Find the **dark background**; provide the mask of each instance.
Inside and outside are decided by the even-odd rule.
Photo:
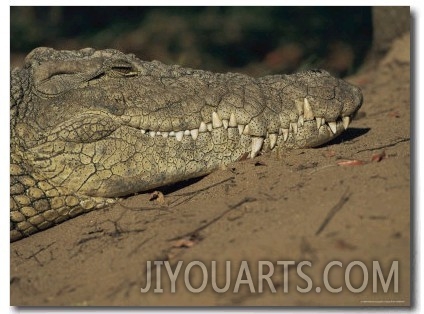
[[[24,56],[34,48],[41,46],[47,46],[59,49],[78,49],[86,47],[103,48],[113,48],[132,53],[145,60],[158,60],[170,64],[176,63],[185,66],[216,71],[239,71],[255,75],[261,75],[284,72],[289,73],[300,69],[313,68],[324,68],[339,76],[345,76],[356,71],[370,50],[372,39],[372,26],[371,7],[11,7],[11,65],[21,65]]]

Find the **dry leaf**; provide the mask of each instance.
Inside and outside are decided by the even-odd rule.
[[[184,248],[189,248],[193,246],[195,243],[196,242],[190,239],[184,238],[179,240],[178,240],[174,242],[173,247],[179,248],[186,247]]]
[[[340,161],[336,163],[340,166],[358,166],[366,164],[366,162],[359,160],[346,160],[344,161]]]
[[[150,196],[149,201],[154,201],[155,199],[157,203],[160,204],[164,204],[165,202],[165,198],[162,192],[158,191],[154,191]]]
[[[375,154],[371,157],[371,161],[375,162],[379,162],[386,157],[386,156],[384,149],[381,153]]]

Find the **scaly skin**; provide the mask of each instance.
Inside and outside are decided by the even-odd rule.
[[[277,149],[317,146],[330,140],[343,132],[362,103],[362,95],[359,89],[320,70],[304,72],[292,75],[279,75],[256,78],[234,73],[220,74],[165,65],[159,62],[145,62],[115,50],[96,51],[90,48],[77,51],[58,51],[48,48],[37,48],[26,57],[24,68],[11,71],[11,170],[10,197],[11,241],[17,240],[82,213],[113,203],[119,197],[206,174],[247,154],[252,158],[261,152]]]

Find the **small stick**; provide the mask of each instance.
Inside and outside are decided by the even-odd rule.
[[[351,195],[351,193],[347,192],[350,190],[348,189],[347,189],[340,199],[339,201],[329,212],[319,228],[316,232],[315,235],[319,235],[324,229],[331,220],[335,215],[338,211],[340,211],[343,206],[349,199]]]
[[[205,224],[191,231],[179,236],[173,237],[175,238],[168,239],[168,241],[178,240],[188,236],[191,236],[196,234],[207,227],[221,219],[221,218],[234,209],[240,206],[245,203],[249,202],[253,202],[256,201],[256,198],[250,197],[245,197],[245,198],[241,200],[241,201],[234,205],[229,205],[229,208],[211,220]]]

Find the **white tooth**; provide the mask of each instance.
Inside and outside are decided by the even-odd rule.
[[[314,115],[311,107],[309,102],[307,98],[304,98],[304,119],[306,120],[310,120],[314,119]]]
[[[181,141],[182,140],[184,135],[184,131],[179,131],[175,133],[175,134],[177,141]]]
[[[326,122],[324,116],[322,119],[321,125],[324,125],[325,123]]]
[[[350,121],[350,117],[348,116],[341,118],[343,119],[343,123],[344,129],[347,129],[349,125]]]
[[[156,133],[155,131],[150,131],[149,134],[151,137],[155,137]]]
[[[318,129],[321,127],[322,123],[322,118],[316,117],[317,130]]]
[[[207,129],[210,133],[211,132],[213,128],[212,123],[208,123],[207,125]]]
[[[279,128],[278,135],[282,135],[283,133],[283,129],[281,128]]]
[[[229,122],[227,121],[229,120],[223,119],[222,122],[224,129],[228,129]]]
[[[252,148],[250,157],[253,158],[255,157],[260,150],[263,144],[264,140],[262,137],[253,137],[252,140]]]
[[[191,137],[192,135],[193,140],[196,140],[198,136],[199,132],[199,131],[198,129],[194,129],[190,131]]]
[[[190,134],[190,130],[185,130],[184,133],[184,135],[189,136]]]
[[[139,131],[143,134],[147,133],[146,132],[146,130],[142,129]]]
[[[213,112],[212,115],[212,124],[213,128],[217,128],[222,127],[222,122],[217,113],[215,112]]]
[[[270,144],[270,148],[273,149],[275,147],[277,139],[277,134],[273,133],[271,133],[270,135],[269,133]]]
[[[249,135],[250,134],[250,130],[249,125],[247,125],[244,127],[243,134],[245,135]]]
[[[298,125],[299,127],[304,125],[304,119],[303,115],[300,115],[298,119]]]
[[[297,123],[290,123],[290,129],[294,132],[292,133],[297,134],[298,128],[298,127]]]
[[[237,123],[236,118],[234,113],[231,113],[229,121],[229,126],[232,127],[237,127]]]
[[[162,136],[165,138],[167,138],[169,136],[169,132],[162,132]]]
[[[244,129],[244,125],[238,125],[239,134],[241,135],[242,134]]]
[[[171,137],[175,136],[175,132],[174,131],[170,131],[169,134],[169,136],[173,136]]]
[[[331,130],[335,135],[337,131],[337,123],[335,122],[328,122],[328,124]]]
[[[289,129],[282,129],[283,138],[284,142],[287,141],[289,133]]]
[[[205,123],[202,121],[200,124],[199,128],[199,132],[202,133],[207,131],[207,127]]]

